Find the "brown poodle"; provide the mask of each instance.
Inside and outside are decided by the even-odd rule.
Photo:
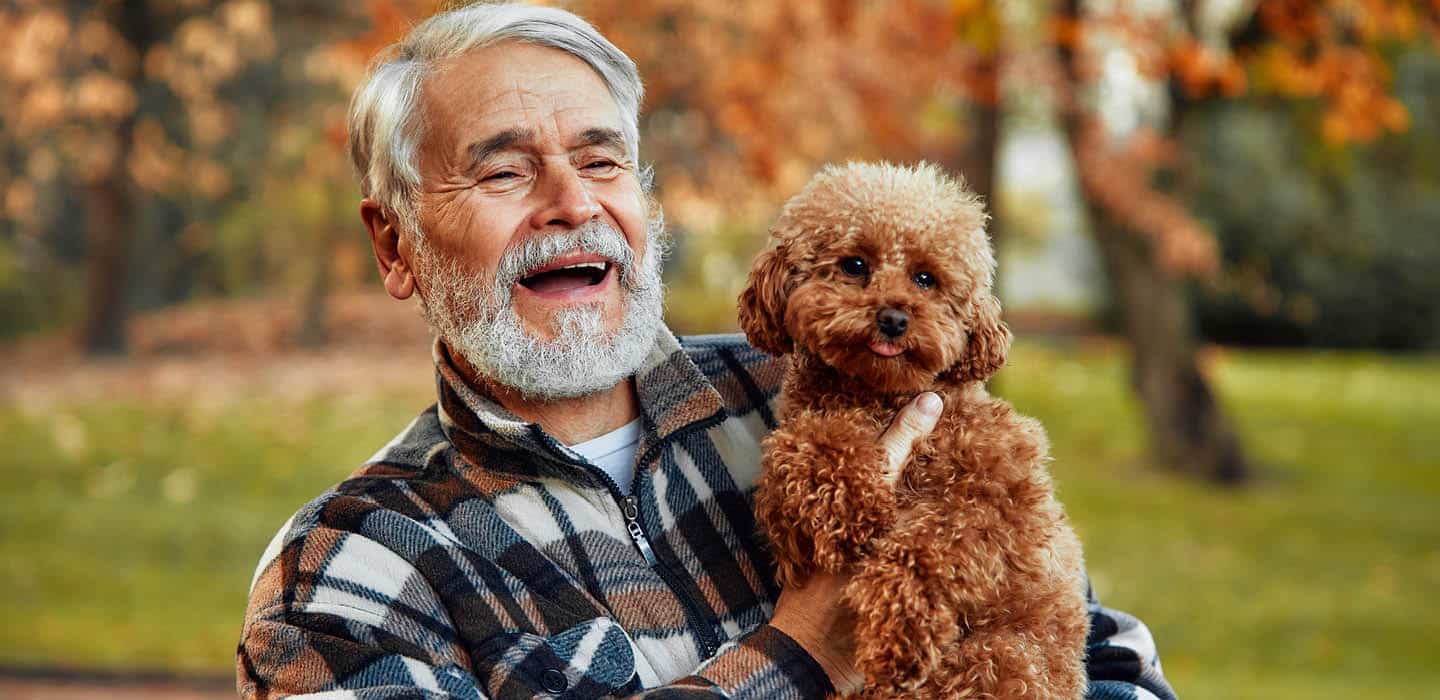
[[[771,539],[781,585],[796,584],[817,570],[854,572],[844,597],[856,616],[856,662],[866,678],[864,696],[872,698],[1081,698],[1085,687],[1083,656],[1087,628],[1080,546],[1052,492],[1043,427],[987,393],[983,382],[1003,365],[1011,338],[991,289],[995,263],[984,227],[986,216],[978,197],[935,167],[854,163],[828,167],[787,203],[772,232],[776,245],[758,256],[740,303],[740,324],[757,349],[792,357],[783,387],[784,421],[765,443],[764,467],[756,497],[757,516]],[[939,392],[946,406],[933,433],[916,446],[893,489],[881,474],[887,462],[877,438],[909,400],[924,389]]]

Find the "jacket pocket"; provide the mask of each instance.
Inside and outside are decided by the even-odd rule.
[[[489,696],[495,700],[520,700],[538,697],[577,700],[625,695],[640,689],[631,642],[622,628],[611,618],[596,618],[548,637],[520,632],[500,634],[490,638],[477,648],[473,659],[475,673]]]

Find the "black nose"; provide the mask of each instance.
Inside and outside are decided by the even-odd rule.
[[[891,338],[895,338],[905,333],[908,325],[909,316],[905,312],[892,308],[885,308],[877,313],[877,324],[882,333]]]

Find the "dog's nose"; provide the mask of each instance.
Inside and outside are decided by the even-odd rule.
[[[908,325],[909,315],[903,311],[892,308],[885,308],[877,313],[877,324],[881,332],[892,339],[904,334]]]

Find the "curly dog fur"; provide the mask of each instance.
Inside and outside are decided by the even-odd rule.
[[[825,169],[787,203],[771,234],[776,244],[758,256],[740,301],[740,323],[754,346],[772,354],[790,354],[782,424],[765,442],[764,467],[756,495],[756,513],[772,544],[781,585],[795,584],[816,571],[855,567],[844,598],[856,615],[856,662],[866,679],[863,695],[869,698],[1080,698],[1084,690],[1083,650],[1088,624],[1079,544],[1052,492],[1043,427],[987,393],[983,383],[1004,364],[1011,337],[991,289],[995,263],[984,227],[986,216],[978,197],[935,167],[854,163]],[[883,478],[886,459],[877,438],[910,399],[924,389],[938,392],[946,405],[935,431],[917,445],[893,489]]]

